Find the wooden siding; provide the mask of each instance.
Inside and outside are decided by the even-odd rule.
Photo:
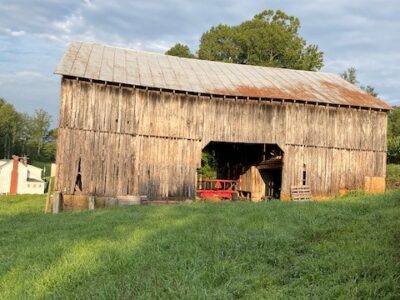
[[[342,107],[319,106],[306,104],[266,102],[217,98],[171,93],[74,80],[63,78],[60,123],[57,157],[57,189],[67,194],[73,194],[80,159],[84,194],[109,195],[142,194],[150,198],[181,197],[194,197],[196,170],[200,165],[201,149],[211,141],[259,143],[277,144],[285,151],[282,184],[282,195],[290,195],[290,186],[301,184],[304,163],[306,167],[308,184],[315,195],[335,195],[339,189],[354,189],[364,187],[364,176],[385,177],[386,155],[386,131],[387,113],[374,110],[359,110]]]

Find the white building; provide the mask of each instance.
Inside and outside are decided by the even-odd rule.
[[[45,183],[42,179],[42,169],[28,164],[25,158],[20,160],[18,156],[13,156],[13,159],[9,160],[0,160],[0,194],[43,194],[45,187]]]

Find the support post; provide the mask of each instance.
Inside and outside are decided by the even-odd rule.
[[[46,202],[45,213],[49,213],[51,212],[52,204],[52,194],[54,190],[54,178],[52,177],[50,177],[48,184],[48,191],[46,197]]]
[[[53,198],[53,214],[58,214],[62,208],[62,196],[60,192],[55,192]]]
[[[95,208],[95,196],[89,196],[88,199],[88,206],[89,210],[94,210]]]

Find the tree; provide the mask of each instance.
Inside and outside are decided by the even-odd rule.
[[[40,156],[43,145],[45,141],[45,139],[49,132],[49,129],[51,120],[51,116],[45,111],[41,109],[37,110],[36,110],[34,115],[31,120],[30,129],[30,140],[31,144],[35,146],[36,150],[36,156]]]
[[[400,163],[400,107],[394,107],[394,110],[390,111],[388,115],[388,133],[387,154],[387,159],[389,163]]]
[[[21,122],[20,117],[18,113],[11,104],[7,103],[4,99],[0,98],[0,139],[2,147],[2,157],[7,158],[11,157],[12,153],[13,152],[17,142],[18,130],[19,132]]]
[[[393,137],[400,136],[400,107],[394,107],[394,109],[388,113],[388,136],[389,138]]]
[[[37,110],[33,116],[25,113],[20,113],[10,104],[4,99],[0,97],[0,157],[8,159],[14,154],[21,156],[27,154],[32,160],[41,160],[45,162],[54,161],[55,156],[57,133],[57,129],[49,130],[51,117],[45,110]]]
[[[245,57],[244,57],[241,49],[244,41],[240,40],[240,37],[235,29],[227,25],[221,25],[223,24],[213,27],[208,31],[202,35],[200,42],[200,46],[198,54],[200,59],[219,61],[235,63],[245,63]]]
[[[166,50],[165,54],[175,56],[189,58],[193,58],[195,57],[191,52],[188,46],[180,43],[177,43],[167,51]]]
[[[357,79],[357,72],[356,68],[352,67],[350,67],[342,73],[340,74],[339,75],[348,82],[358,86],[359,83]],[[378,97],[378,93],[375,90],[375,88],[369,85],[365,86],[361,85],[359,87],[370,95],[376,97]]]
[[[350,83],[357,85],[358,83],[357,76],[357,72],[356,68],[352,67],[350,67],[342,73],[340,75],[341,77]]]
[[[44,161],[55,161],[56,151],[56,143],[58,136],[58,128],[54,129],[51,129],[45,138],[45,143],[43,146],[42,153],[42,157]]]
[[[217,161],[215,157],[215,153],[211,152],[203,151],[202,154],[201,160],[201,164],[202,166],[200,170],[200,174],[202,175],[202,179],[215,179],[217,175]]]
[[[319,70],[323,65],[323,52],[319,52],[317,45],[307,45],[305,40],[299,36],[300,21],[297,17],[289,16],[279,10],[275,12],[271,10],[266,10],[261,13],[256,15],[252,20],[246,21],[236,26],[220,25],[213,27],[202,35],[198,53],[200,59],[204,59],[211,60],[253,65],[279,67],[306,70]]]
[[[388,139],[387,150],[387,159],[389,163],[394,163],[399,164],[400,162],[400,136],[394,136]]]
[[[18,136],[19,142],[19,150],[14,153],[19,153],[23,155],[28,154],[28,152],[27,145],[31,137],[30,134],[30,129],[32,121],[32,117],[26,113],[20,113],[20,125],[19,138]]]
[[[361,86],[359,87],[370,95],[376,97],[378,97],[378,93],[375,90],[375,88],[369,85],[365,86]]]

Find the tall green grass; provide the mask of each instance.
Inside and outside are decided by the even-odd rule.
[[[400,191],[377,196],[365,196],[346,198],[323,203],[291,203],[277,202],[255,203],[203,203],[106,209],[89,212],[43,215],[44,198],[28,196],[6,197],[0,198],[0,299],[65,298],[137,299],[144,298],[229,299],[234,298],[273,299],[302,298],[341,298],[345,299],[374,298],[399,299],[400,292]]]

